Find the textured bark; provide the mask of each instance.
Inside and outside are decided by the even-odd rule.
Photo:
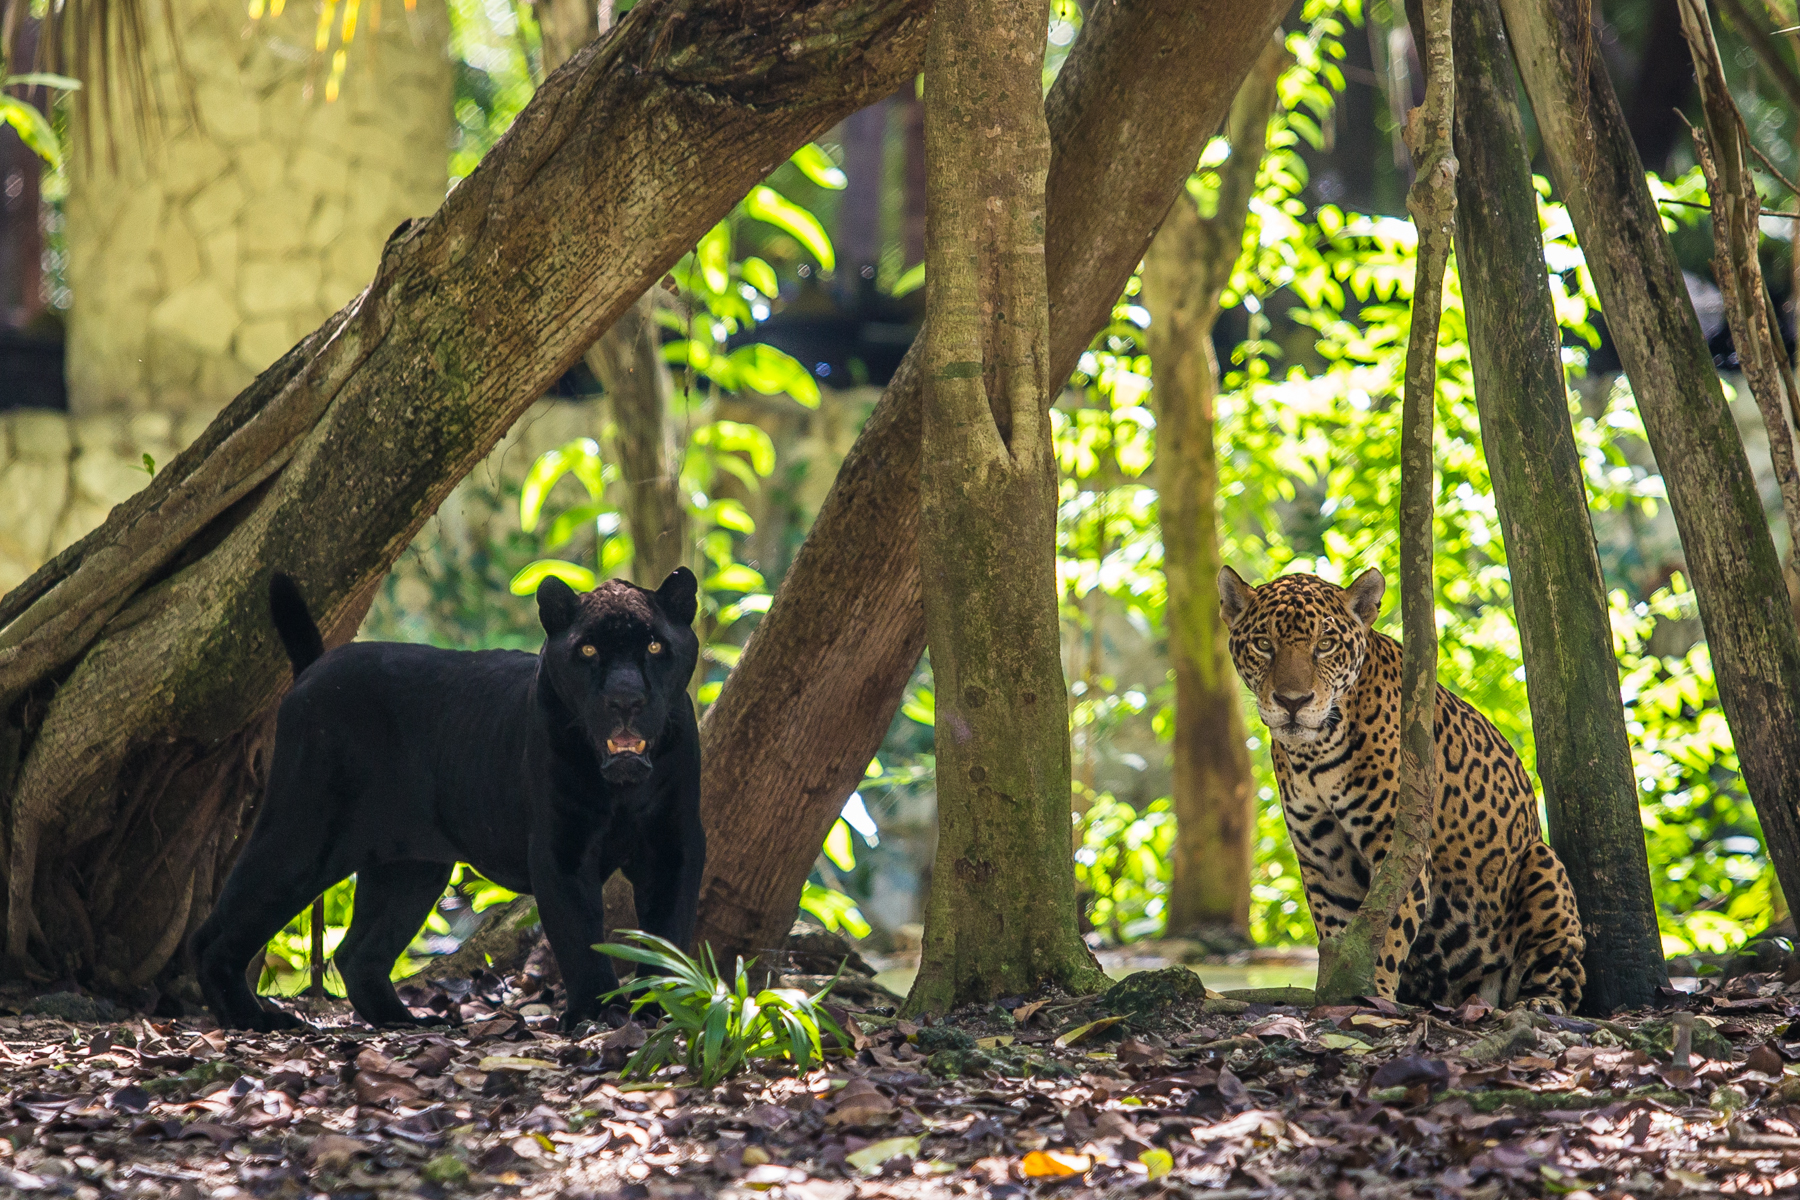
[[[1800,562],[1800,472],[1796,468],[1792,431],[1785,412],[1794,386],[1764,283],[1759,259],[1761,203],[1746,154],[1753,144],[1727,84],[1705,5],[1680,0],[1684,34],[1694,62],[1707,129],[1694,132],[1696,150],[1708,187],[1714,248],[1713,267],[1741,368],[1766,425],[1773,471],[1780,491],[1793,561]]]
[[[672,413],[673,381],[663,358],[654,320],[654,300],[648,294],[628,309],[586,357],[605,390],[614,430],[610,448],[621,473],[625,489],[624,517],[633,545],[633,577],[643,586],[655,588],[676,565],[691,564],[688,525],[679,487],[681,452]]]
[[[1185,197],[1177,199],[1144,260],[1141,297],[1152,318],[1147,343],[1154,369],[1157,439],[1155,469],[1167,596],[1165,611],[1175,688],[1172,793],[1177,824],[1167,925],[1167,934],[1247,940],[1255,839],[1255,801],[1245,726],[1215,582],[1220,568],[1214,414],[1218,379],[1212,337],[1221,295],[1242,252],[1245,222],[1277,97],[1276,84],[1289,59],[1279,37],[1266,47],[1232,104],[1226,132],[1233,151],[1221,168],[1215,212],[1207,218]]]
[[[206,908],[222,853],[206,852],[207,878],[174,866],[207,848],[201,835],[236,828],[222,814],[256,791],[252,749],[289,671],[266,616],[267,572],[278,568],[295,576],[331,638],[348,638],[372,588],[448,491],[485,455],[520,413],[757,181],[797,147],[916,71],[929,12],[927,0],[829,0],[805,6],[759,0],[643,0],[606,38],[583,49],[543,85],[502,142],[432,217],[395,231],[371,287],[267,372],[137,497],[0,602],[0,704],[18,770],[0,769],[11,803],[6,950],[15,967],[29,969],[28,947],[109,987],[152,976],[174,950],[190,911]],[[147,882],[134,908],[94,883],[97,851],[109,848],[108,878]],[[149,889],[151,865],[161,862],[174,881]],[[178,766],[195,779],[177,789]]]
[[[1535,112],[1554,181],[1570,212],[1663,478],[1697,597],[1723,709],[1785,894],[1800,895],[1800,641],[1755,481],[1674,257],[1606,73],[1589,56],[1584,4],[1576,0],[1500,0],[1514,55]]]
[[[1585,1005],[1601,1014],[1650,1004],[1666,980],[1604,584],[1570,417],[1558,325],[1545,271],[1540,230],[1512,67],[1497,0],[1460,0],[1453,19],[1457,69],[1458,261],[1483,441],[1504,536],[1530,697],[1538,773],[1544,789],[1549,839],[1568,870],[1587,937]]]
[[[1048,0],[968,0],[937,10],[927,47],[927,317],[919,546],[925,622],[937,697],[935,731],[938,832],[920,969],[903,1011],[935,1013],[1052,983],[1075,995],[1098,990],[1106,979],[1079,934],[1067,833],[1070,821],[1071,749],[1061,657],[1056,566],[1057,474],[1051,439],[1048,296],[1044,259],[1045,198],[1051,147],[1041,97],[1040,31],[1048,25]]]
[[[914,345],[856,441],[794,563],[703,727],[707,770],[703,798],[710,854],[698,933],[721,954],[752,953],[782,945],[819,846],[887,731],[924,644],[917,547],[921,346]],[[1095,7],[1045,104],[1053,148],[1047,190],[1047,273],[1050,291],[1050,379],[1065,379],[1127,281],[1285,7],[1279,0],[1124,0]],[[1157,137],[1143,137],[1142,113],[1158,112]]]
[[[1360,908],[1341,934],[1321,940],[1317,995],[1323,1004],[1374,994],[1377,957],[1390,927],[1399,923],[1401,908],[1429,863],[1436,797],[1434,730],[1437,644],[1433,579],[1433,522],[1436,482],[1433,443],[1436,367],[1444,273],[1451,247],[1456,211],[1457,160],[1453,148],[1455,89],[1450,0],[1423,0],[1414,33],[1427,74],[1424,104],[1407,115],[1405,134],[1416,172],[1407,204],[1419,234],[1402,416],[1399,533],[1403,639],[1399,792],[1392,843],[1376,867]]]

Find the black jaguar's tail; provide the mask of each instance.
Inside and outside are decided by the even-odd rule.
[[[277,571],[271,577],[269,589],[270,611],[274,625],[289,658],[296,678],[324,654],[322,635],[310,614],[296,582],[288,575]]]

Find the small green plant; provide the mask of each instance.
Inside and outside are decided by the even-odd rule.
[[[631,997],[632,1015],[653,1004],[659,1006],[667,1018],[627,1062],[625,1076],[644,1078],[679,1060],[703,1087],[712,1087],[754,1060],[787,1059],[802,1073],[824,1058],[822,1035],[829,1034],[842,1046],[850,1041],[822,1004],[831,984],[812,995],[792,988],[770,988],[751,993],[746,961],[737,959],[734,981],[728,982],[719,971],[708,946],[703,963],[660,937],[639,931],[619,931],[625,942],[597,945],[596,950],[649,967],[653,973],[630,980],[604,999]]]

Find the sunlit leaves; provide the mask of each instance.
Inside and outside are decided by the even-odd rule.
[[[790,161],[812,182],[827,189],[840,190],[847,186],[847,176],[823,149],[815,143],[807,143],[792,155]]]
[[[544,579],[553,576],[562,580],[578,591],[591,591],[598,582],[595,571],[563,560],[541,559],[528,564],[513,577],[510,587],[513,594],[522,596],[535,594]]]
[[[793,203],[767,185],[757,185],[741,204],[746,216],[772,225],[791,235],[813,255],[823,269],[829,271],[835,269],[835,253],[831,242],[822,225],[809,211]]]
[[[0,92],[0,120],[13,129],[27,148],[34,152],[53,168],[60,167],[63,155],[61,143],[49,121],[35,106],[18,98]]]

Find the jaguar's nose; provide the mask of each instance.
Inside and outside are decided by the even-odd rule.
[[[1276,692],[1273,697],[1278,704],[1287,711],[1291,719],[1297,719],[1300,709],[1312,701],[1316,694],[1313,690],[1299,695]]]

